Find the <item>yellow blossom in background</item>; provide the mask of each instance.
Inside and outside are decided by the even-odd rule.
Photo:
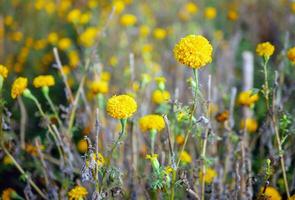
[[[87,13],[83,13],[80,17],[80,19],[79,23],[84,25],[85,24],[89,23],[91,19],[92,15],[90,12],[85,12]]]
[[[18,78],[13,82],[11,92],[11,97],[14,99],[18,96],[22,94],[23,92],[27,87],[28,82],[27,78],[21,77]]]
[[[287,53],[287,56],[289,60],[292,64],[295,64],[295,46],[291,48],[290,48]]]
[[[61,71],[66,75],[70,74],[71,70],[69,66],[65,65],[63,66],[62,67]]]
[[[87,152],[88,148],[88,144],[86,140],[83,139],[79,140],[79,141],[77,145],[77,148],[80,153],[84,153]]]
[[[157,130],[159,132],[163,129],[165,128],[165,122],[162,116],[155,114],[151,114],[149,115],[145,115],[144,117],[140,118],[139,123],[140,128],[142,132],[154,130]]]
[[[214,179],[217,175],[216,171],[214,169],[210,168],[208,168],[205,173],[204,178],[205,183],[209,184],[213,182]],[[199,174],[199,179],[202,180],[202,171],[200,171]]]
[[[213,48],[212,46],[206,38],[200,35],[188,35],[180,40],[175,46],[174,49],[174,56],[177,61],[189,67],[198,69],[199,68],[204,66],[212,62],[212,54]]]
[[[5,155],[3,159],[3,164],[8,165],[12,165],[13,164],[13,160],[10,158],[12,157],[10,157],[6,155]]]
[[[102,71],[100,75],[101,80],[104,81],[109,82],[111,78],[111,74],[107,71]]]
[[[85,199],[88,193],[87,189],[85,187],[81,186],[76,186],[68,192],[68,196],[69,200],[81,200]]]
[[[218,113],[217,113],[215,117],[216,121],[220,122],[221,123],[222,123],[228,120],[229,118],[229,111],[225,110],[225,111]]]
[[[45,11],[48,12],[46,13],[50,15],[54,13],[56,9],[55,3],[51,1],[50,2],[46,2],[45,7]]]
[[[131,97],[127,95],[120,95],[116,96],[116,95],[112,97],[107,101],[107,107],[106,109],[108,114],[112,117],[116,119],[126,119],[130,117],[136,112],[137,108],[137,104],[135,100]]]
[[[291,10],[295,15],[295,2],[291,2],[290,8],[291,6]]]
[[[67,18],[68,22],[75,23],[79,22],[81,14],[81,11],[78,9],[74,9],[72,10],[68,13]]]
[[[180,161],[182,161],[184,163],[191,163],[192,161],[192,159],[188,152],[184,151],[182,153],[181,151],[180,157]]]
[[[133,26],[137,21],[137,19],[135,15],[129,14],[124,14],[120,19],[120,21],[121,25],[126,26]]]
[[[87,4],[89,8],[93,9],[97,7],[98,5],[98,1],[96,0],[88,0],[87,2],[89,3]]]
[[[68,55],[69,59],[69,64],[70,66],[75,68],[79,65],[80,61],[79,55],[77,51],[70,51]]]
[[[56,32],[52,32],[48,35],[47,39],[49,43],[53,45],[57,44],[58,40],[58,34]]]
[[[242,129],[246,129],[247,132],[251,133],[256,132],[257,128],[258,128],[258,124],[256,120],[252,118],[247,118],[246,120],[242,120],[240,124],[240,128]]]
[[[118,63],[118,58],[116,56],[112,56],[109,60],[109,64],[112,66],[116,66]]]
[[[153,50],[153,45],[151,44],[144,44],[142,48],[142,52],[146,53],[154,51]]]
[[[132,84],[132,88],[134,92],[137,92],[140,88],[140,84],[137,82],[133,82]]]
[[[11,40],[17,42],[21,41],[23,38],[23,33],[19,31],[14,32],[10,33],[10,35],[9,35]]]
[[[35,146],[31,144],[26,144],[25,147],[25,151],[29,154],[33,156],[37,156],[38,155],[38,151],[37,146]],[[40,148],[41,151],[45,149],[45,146],[43,145],[41,145]]]
[[[248,91],[244,91],[239,94],[238,99],[238,104],[246,106],[251,106],[259,100],[259,97],[257,93],[256,94],[252,94],[254,93],[250,90],[246,90]]]
[[[99,80],[95,80],[97,81],[93,81],[91,84],[90,89],[93,94],[104,94],[108,93],[109,89],[109,86],[107,81]]]
[[[113,2],[113,6],[115,10],[116,15],[117,14],[120,14],[125,8],[125,3],[121,0],[116,0]]]
[[[262,42],[264,43],[259,43],[256,48],[256,52],[259,56],[263,57],[268,58],[272,55],[273,55],[274,51],[275,51],[275,47],[269,42]]]
[[[155,38],[159,40],[161,40],[165,39],[166,35],[167,37],[167,31],[165,29],[161,28],[155,28],[153,32],[154,39]]]
[[[10,188],[5,188],[7,189],[3,190],[1,198],[3,200],[10,200],[15,199],[13,197],[13,193],[17,193],[16,192],[14,189]]]
[[[71,39],[67,38],[63,38],[59,40],[58,43],[58,47],[62,50],[66,50],[70,48],[72,44]]]
[[[189,14],[193,14],[197,13],[198,9],[197,3],[196,5],[194,2],[189,2],[187,3],[186,3],[184,7],[185,7],[185,11],[189,13]]]
[[[204,13],[205,18],[211,20],[215,18],[217,14],[216,8],[212,7],[206,7]]]
[[[8,74],[8,70],[5,66],[0,64],[0,76],[4,77],[2,78],[7,78]]]
[[[176,136],[176,140],[175,138],[177,144],[182,145],[184,144],[184,140],[185,140],[184,136],[180,135]]]
[[[95,44],[96,39],[98,34],[98,29],[95,27],[88,27],[86,30],[79,35],[79,40],[80,44],[86,47],[90,47]]]
[[[14,22],[14,20],[12,16],[9,15],[5,17],[4,20],[4,24],[7,26],[11,26]]]
[[[227,14],[227,19],[231,21],[236,21],[237,20],[239,16],[237,11],[232,9],[228,11]]]
[[[261,192],[260,195],[266,197],[267,200],[281,200],[282,198],[280,194],[274,187],[268,186],[266,189],[264,194],[262,194],[262,193],[264,189],[265,188],[261,188],[260,191]]]
[[[146,25],[141,25],[139,28],[139,33],[140,37],[146,37],[150,32],[150,27]]]
[[[34,87],[38,88],[42,87],[46,87],[44,86],[49,87],[55,85],[55,80],[53,76],[51,75],[39,75],[41,76],[36,76],[38,77],[34,78],[33,83]]]
[[[152,95],[152,101],[157,104],[167,103],[170,99],[170,93],[167,91],[166,90],[162,91],[157,89],[157,90],[154,91]]]
[[[41,40],[36,40],[34,43],[34,49],[37,50],[41,50],[45,48],[47,44],[47,39],[39,39]]]

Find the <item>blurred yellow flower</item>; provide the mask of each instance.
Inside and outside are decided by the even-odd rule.
[[[242,120],[240,124],[240,128],[242,129],[246,129],[247,132],[251,133],[256,132],[257,128],[258,128],[258,124],[256,120],[252,118],[247,118],[246,120]]]
[[[118,63],[118,58],[116,56],[112,56],[109,60],[109,64],[112,66],[116,66]]]
[[[22,94],[27,87],[28,82],[27,78],[21,77],[19,77],[13,82],[11,92],[11,97],[14,99],[18,96]]]
[[[74,9],[72,10],[68,13],[67,18],[68,22],[74,23],[78,23],[80,19],[81,13],[82,12],[78,9]]]
[[[120,21],[121,25],[126,26],[133,26],[137,21],[137,19],[135,15],[129,14],[124,14],[120,19]]]
[[[10,200],[15,199],[13,197],[13,193],[17,193],[16,192],[14,189],[10,188],[5,188],[7,189],[3,190],[2,194],[2,198],[0,199],[5,200]]]
[[[85,187],[81,186],[76,186],[68,192],[68,196],[69,200],[78,200],[85,199],[88,193],[87,189]]]
[[[259,97],[257,93],[256,94],[252,94],[254,93],[250,90],[246,90],[248,91],[244,91],[239,94],[238,99],[238,104],[246,106],[251,106],[260,99],[259,98]]]
[[[212,62],[212,54],[213,48],[212,46],[206,38],[200,35],[188,35],[180,40],[175,46],[174,49],[174,56],[177,61],[189,67],[198,69],[199,68],[204,66],[207,64]]]
[[[291,6],[291,10],[295,15],[295,2],[291,2],[290,8]]]
[[[167,37],[167,31],[165,29],[161,28],[155,28],[153,32],[154,39],[155,38],[159,40],[161,40],[165,39],[166,35]]]
[[[182,161],[184,163],[191,163],[192,161],[192,159],[188,152],[184,151],[182,153],[181,151],[180,157],[180,161]]]
[[[14,20],[12,16],[9,15],[5,17],[4,20],[4,24],[7,26],[11,26],[13,24]]]
[[[237,20],[239,16],[237,11],[232,9],[228,11],[227,14],[227,19],[231,21],[236,21]]]
[[[134,92],[137,92],[139,90],[140,86],[140,84],[139,83],[135,81],[135,82],[132,83],[132,88]]]
[[[45,11],[48,12],[46,13],[50,15],[54,13],[56,9],[55,3],[51,1],[47,2],[46,1],[45,7]]]
[[[70,38],[61,38],[58,42],[58,47],[62,50],[66,50],[70,48],[72,43]]]
[[[2,78],[7,78],[8,74],[8,70],[5,66],[0,64],[0,76],[2,76]]]
[[[34,87],[38,88],[43,87],[49,87],[55,85],[55,81],[53,76],[51,75],[42,75],[38,76],[33,79],[33,83]]]
[[[86,30],[79,35],[79,40],[80,44],[86,47],[89,47],[95,44],[96,38],[98,34],[98,29],[95,27],[88,27]]]
[[[264,188],[261,188],[260,193],[261,191],[261,194],[259,194],[265,196],[267,200],[281,200],[282,198],[280,194],[274,187],[268,186],[266,189],[264,194],[262,194],[262,192]]]
[[[216,171],[214,169],[210,168],[208,168],[205,173],[204,178],[205,183],[209,184],[212,183],[212,182],[217,175]],[[202,170],[201,172],[200,170],[199,175],[200,180],[202,180]]]
[[[14,32],[10,33],[10,35],[9,35],[11,40],[14,41],[18,42],[22,40],[23,38],[23,33],[19,31]]]
[[[48,35],[47,39],[49,43],[53,45],[57,44],[58,40],[58,34],[56,32],[52,32]]]
[[[160,104],[168,102],[170,99],[170,93],[167,91],[166,90],[162,91],[158,89],[154,91],[152,95],[152,101],[157,104]]]
[[[3,159],[3,164],[8,165],[9,165],[13,164],[13,160],[10,158],[12,157],[10,157],[6,155],[5,155]]]
[[[90,12],[85,12],[87,13],[84,13],[81,15],[79,21],[80,19],[79,23],[82,24],[86,24],[90,21],[92,16]]]
[[[150,32],[150,27],[146,25],[141,25],[139,28],[139,33],[140,37],[146,37]]]
[[[216,8],[214,7],[206,7],[204,13],[205,18],[211,20],[215,18],[217,14]]]
[[[69,64],[70,66],[75,68],[76,67],[77,67],[80,62],[80,60],[79,55],[77,51],[70,51],[68,55],[69,57]]]
[[[108,114],[112,117],[118,119],[126,119],[130,117],[136,112],[137,108],[137,104],[135,100],[131,97],[127,95],[120,95],[116,96],[116,95],[112,97],[107,101],[107,107],[106,109]]]
[[[259,43],[256,48],[256,53],[260,56],[265,58],[269,58],[274,53],[275,49],[274,45],[273,45],[269,42],[262,42],[264,43]]]
[[[83,139],[79,140],[79,141],[77,145],[77,148],[80,153],[84,153],[87,152],[88,148],[88,144],[86,140]]]
[[[291,48],[290,48],[287,53],[287,56],[291,63],[294,64],[295,64],[295,46]]]
[[[151,115],[146,115],[140,118],[139,123],[140,128],[142,132],[154,130],[157,130],[159,132],[163,129],[165,128],[165,122],[162,116],[155,114],[149,114]]]
[[[38,154],[38,150],[37,146],[35,146],[31,144],[26,144],[25,147],[25,151],[29,154],[33,156],[37,156]],[[45,146],[43,145],[41,145],[40,148],[41,151],[45,149]]]
[[[188,14],[193,14],[197,13],[198,9],[197,3],[196,5],[194,2],[189,2],[185,4],[185,8],[186,12],[190,13]]]
[[[107,81],[99,80],[95,80],[97,81],[93,81],[91,84],[90,88],[92,93],[95,94],[103,94],[108,93],[109,89],[109,86]]]
[[[102,81],[106,81],[106,82],[110,81],[111,75],[110,73],[106,71],[102,71],[100,75],[100,77]]]
[[[185,140],[184,136],[180,135],[176,136],[176,143],[180,145],[183,145],[184,144],[184,140]]]
[[[113,7],[115,8],[115,12],[116,14],[120,14],[125,8],[125,3],[121,0],[115,0],[113,3]]]
[[[97,7],[98,5],[98,1],[96,0],[88,0],[87,2],[89,3],[87,4],[89,8],[91,8],[92,9]]]

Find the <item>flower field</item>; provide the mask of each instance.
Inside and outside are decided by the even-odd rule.
[[[186,199],[209,200],[295,200],[295,81],[295,1],[290,0],[93,0],[0,0],[0,200],[33,200],[37,199],[60,200],[146,199],[181,200]]]

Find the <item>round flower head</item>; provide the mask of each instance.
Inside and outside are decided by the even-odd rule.
[[[275,48],[270,42],[265,42],[263,43],[259,43],[256,48],[256,52],[259,56],[263,57],[268,58],[272,55],[273,55]]]
[[[151,115],[147,115],[141,118],[140,117],[139,123],[141,131],[146,132],[144,131],[157,130],[158,132],[165,128],[165,123],[163,117],[159,115],[153,114],[149,114]]]
[[[182,152],[181,152],[180,156],[180,160],[185,163],[191,163],[192,162],[192,158],[188,152],[184,151]]]
[[[261,196],[262,195],[267,198],[264,199],[273,200],[281,200],[282,198],[280,194],[274,187],[268,186],[265,191],[263,195],[262,193]],[[264,189],[265,188],[261,188],[261,192],[261,194]]]
[[[21,77],[18,78],[13,82],[11,92],[11,97],[14,99],[18,96],[22,94],[27,87],[28,82],[27,78]]]
[[[68,192],[68,194],[69,200],[78,200],[83,199],[87,196],[88,192],[87,192],[86,188],[85,188],[81,186],[76,186]]]
[[[115,95],[108,100],[107,105],[107,113],[112,117],[118,119],[124,119],[128,118],[132,116],[135,111],[136,113],[137,108],[137,104],[135,100],[131,97],[127,95],[119,95],[117,96]]]
[[[166,90],[162,91],[157,89],[157,90],[154,91],[152,95],[152,101],[157,104],[161,104],[169,101],[170,99],[170,93],[167,91]]]
[[[136,16],[135,16],[131,14],[126,14],[122,16],[120,20],[121,25],[126,26],[133,26],[137,21],[137,20]]]
[[[212,46],[206,38],[200,35],[188,35],[180,40],[178,44],[177,43],[174,49],[174,55],[177,61],[189,67],[197,69],[206,65],[207,64],[212,62],[212,53],[213,49]]]
[[[259,98],[258,94],[253,94],[251,90],[246,90],[248,91],[241,92],[238,97],[238,102],[240,105],[249,106],[253,105],[253,104],[259,100]]]
[[[209,184],[212,183],[212,182],[217,175],[216,171],[214,169],[210,168],[208,168],[205,173],[204,178],[205,183]],[[200,179],[202,179],[202,171],[200,171],[199,174]]]
[[[5,66],[1,65],[0,66],[0,74],[3,78],[7,78],[8,72],[8,70]]]
[[[292,48],[288,50],[287,55],[288,58],[292,64],[295,64],[295,47],[292,47]]]
[[[205,18],[209,19],[210,20],[214,19],[215,18],[217,13],[216,8],[212,7],[207,7],[205,10],[204,14]]]
[[[109,90],[108,82],[104,81],[96,80],[98,81],[93,81],[91,84],[90,88],[92,92],[92,93],[97,94],[99,93],[104,94],[108,92]]]
[[[49,87],[54,85],[55,83],[54,77],[50,75],[42,75],[35,77],[33,81],[33,83],[34,87],[38,88],[43,87]]]
[[[240,128],[242,129],[246,129],[247,132],[251,133],[256,132],[256,131],[258,127],[257,121],[255,119],[251,118],[247,118],[246,120],[242,120],[240,124]]]

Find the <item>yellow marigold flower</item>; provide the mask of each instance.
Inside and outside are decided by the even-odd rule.
[[[275,47],[269,42],[262,42],[264,43],[259,43],[256,48],[256,52],[259,56],[263,57],[268,58],[272,55],[273,55],[274,51],[275,51]]]
[[[155,38],[159,40],[161,40],[165,39],[166,35],[167,37],[167,31],[165,29],[161,28],[155,28],[153,32],[154,39]]]
[[[0,64],[0,74],[3,78],[7,78],[8,74],[8,70],[5,66]]]
[[[16,192],[14,189],[10,188],[5,188],[7,189],[3,190],[2,194],[2,198],[0,199],[5,200],[9,200],[13,199],[12,196],[13,198],[13,193],[17,193]]]
[[[206,38],[200,35],[188,35],[180,40],[175,46],[174,49],[174,55],[177,61],[192,68],[196,68],[197,69],[206,65],[207,64],[212,62],[212,53],[213,49],[212,46]]]
[[[115,95],[108,100],[106,109],[108,114],[112,117],[118,119],[125,119],[130,117],[136,112],[137,108],[137,104],[135,100],[131,97],[127,95],[119,95],[117,96]]]
[[[241,92],[238,97],[238,104],[246,106],[251,106],[260,99],[259,98],[259,97],[257,93],[256,94],[252,94],[254,93],[250,90],[246,90],[248,91]]]
[[[180,156],[180,160],[185,163],[191,163],[192,161],[192,157],[187,153],[189,152],[184,151],[182,152],[181,152]]]
[[[185,140],[184,136],[180,135],[176,136],[176,143],[180,145],[183,145],[184,144],[184,140]]]
[[[151,115],[147,115],[141,118],[140,117],[139,124],[141,131],[145,132],[146,131],[157,130],[159,132],[163,129],[165,128],[165,122],[162,116],[154,114],[149,114]]]
[[[150,33],[150,29],[149,26],[145,25],[141,25],[139,28],[139,34],[141,37],[145,37]]]
[[[27,87],[28,82],[27,78],[21,77],[18,78],[13,82],[11,92],[11,97],[14,99],[18,96],[22,94]]]
[[[60,39],[58,43],[58,47],[62,50],[66,50],[70,48],[72,43],[70,39],[68,38],[64,38]]]
[[[67,16],[67,20],[72,23],[76,23],[79,22],[80,17],[81,15],[81,11],[78,9],[74,9],[72,10],[71,10]]]
[[[33,83],[34,87],[38,88],[43,87],[49,87],[55,85],[55,80],[53,76],[51,75],[42,75],[35,77],[33,81]]]
[[[216,8],[212,7],[207,7],[204,12],[205,19],[206,18],[210,20],[214,19],[216,17],[217,13]]]
[[[80,60],[79,55],[77,51],[70,51],[68,55],[69,59],[69,64],[70,66],[75,68],[76,67],[77,67],[80,62]]]
[[[79,200],[83,199],[87,196],[88,192],[86,188],[82,186],[76,186],[68,192],[68,194],[69,200]]]
[[[129,14],[124,14],[120,19],[120,21],[121,25],[126,26],[133,26],[137,21],[137,19],[135,15]]]
[[[282,198],[280,194],[274,187],[268,186],[266,189],[264,194],[262,194],[264,188],[261,188],[260,193],[261,191],[261,194],[259,194],[267,198],[267,200],[281,200]]]
[[[49,34],[47,38],[48,42],[52,44],[56,44],[58,41],[58,34],[55,32],[53,32]]]
[[[47,13],[47,14],[51,15],[53,12],[54,14],[54,12],[56,9],[55,3],[53,2],[47,2],[45,5],[45,10]]]
[[[90,12],[85,12],[87,13],[84,13],[81,15],[79,23],[82,24],[86,24],[90,21],[92,16]]]
[[[205,173],[204,178],[205,183],[209,184],[212,183],[212,182],[217,175],[216,171],[214,169],[210,168],[208,168]],[[200,180],[202,180],[202,170],[201,172],[200,170],[199,175]]]
[[[167,91],[166,90],[162,91],[158,89],[154,91],[152,95],[152,101],[157,104],[160,104],[168,102],[170,99],[170,93]]]
[[[91,84],[90,88],[92,92],[92,93],[97,94],[101,93],[102,94],[108,93],[109,89],[109,87],[108,82],[100,80],[95,80],[97,81],[93,81]]]
[[[125,3],[124,2],[120,0],[117,0],[113,2],[113,6],[115,9],[116,14],[120,14],[125,8]]]
[[[197,3],[196,5],[194,2],[188,2],[187,4],[186,2],[184,9],[185,7],[185,9],[189,14],[193,14],[197,13],[198,9]]]
[[[237,11],[235,10],[229,10],[227,13],[227,19],[231,21],[236,21],[237,20],[239,16]]]
[[[229,111],[225,110],[225,111],[218,113],[217,113],[215,117],[216,121],[220,122],[221,123],[222,123],[228,120],[229,118]]]
[[[252,118],[247,118],[246,120],[242,120],[240,124],[240,128],[243,129],[247,128],[246,129],[246,131],[250,133],[256,132],[257,128],[258,128],[258,124],[256,120]]]
[[[77,148],[80,153],[84,153],[87,152],[88,148],[88,144],[86,140],[83,139],[79,140],[79,141],[77,145]]]
[[[295,46],[293,47],[292,48],[288,50],[287,55],[288,59],[290,60],[292,64],[295,64]]]
[[[80,34],[79,39],[80,44],[86,47],[90,47],[95,44],[95,41],[98,33],[98,29],[95,27],[88,27],[84,32]]]
[[[151,44],[144,44],[142,48],[142,52],[145,53],[151,52],[153,49],[153,45]]]

